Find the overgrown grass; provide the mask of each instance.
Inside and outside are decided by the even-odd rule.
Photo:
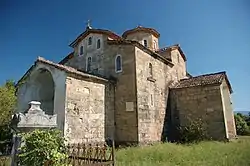
[[[0,166],[10,166],[11,165],[10,161],[10,157],[4,156],[0,156]]]
[[[180,145],[169,143],[161,144],[157,144],[152,146],[144,147],[134,147],[118,150],[116,154],[116,162],[118,166],[250,166],[250,137],[243,137],[230,143],[216,142],[202,142],[198,144],[186,145]]]

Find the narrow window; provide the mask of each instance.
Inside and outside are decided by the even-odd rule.
[[[120,55],[117,55],[115,62],[115,68],[116,72],[121,72],[122,70],[122,60]]]
[[[83,46],[81,46],[80,49],[80,55],[83,55]]]
[[[101,43],[99,38],[97,41],[97,48],[98,50],[101,46]]]
[[[145,47],[149,47],[148,46],[147,40],[144,40],[143,42]]]
[[[176,75],[178,81],[179,79],[179,75],[178,70],[176,70]]]
[[[154,39],[153,44],[154,50],[158,49],[157,48],[157,44],[155,40]]]
[[[180,58],[179,53],[177,53],[177,58],[179,64],[180,62]]]
[[[152,65],[153,64],[149,63],[149,76],[152,77],[153,76],[153,72]]]
[[[89,37],[88,40],[88,45],[92,45],[92,37]]]
[[[92,59],[93,58],[89,57],[88,56],[87,61],[86,67],[87,65],[86,69],[88,73],[89,72],[91,68]]]
[[[154,104],[154,100],[153,102],[154,98],[153,100],[153,94],[150,95],[151,106],[155,105]]]

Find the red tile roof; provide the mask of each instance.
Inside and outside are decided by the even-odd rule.
[[[140,26],[136,27],[136,28],[125,31],[122,35],[123,38],[125,38],[130,34],[138,32],[145,32],[153,34],[155,37],[159,38],[160,37],[160,33],[154,29],[152,28],[148,28]]]
[[[221,84],[224,79],[226,79],[227,84],[229,88],[231,94],[233,92],[230,83],[226,74],[226,72],[217,72],[219,73],[214,73],[201,75],[185,79],[180,80],[178,84],[174,87],[174,89],[183,88],[193,87],[206,85]]]
[[[164,57],[157,53],[144,46],[138,42],[137,41],[129,40],[122,39],[120,40],[109,40],[107,41],[109,45],[110,44],[114,44],[119,45],[124,44],[133,45],[137,47],[151,55],[157,59],[161,60],[163,62],[168,65],[172,67],[174,64],[170,61]]]
[[[100,34],[104,34],[108,36],[113,39],[120,39],[121,37],[113,32],[108,30],[102,29],[86,29],[86,31],[85,31],[76,38],[69,46],[73,47],[84,38],[89,34],[92,33]]]
[[[179,50],[177,51],[179,51],[181,55],[185,62],[186,60],[187,62],[187,59],[179,44],[176,44],[168,47],[160,48],[159,50],[155,51],[160,54],[166,51],[171,51],[177,49]]]

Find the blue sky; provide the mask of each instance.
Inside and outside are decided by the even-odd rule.
[[[250,62],[250,0],[190,0],[186,1],[182,0],[128,0],[124,1],[114,0],[100,1],[94,0],[90,1],[80,0],[57,1],[47,0],[40,1],[36,0],[1,0],[0,3],[0,69],[1,71],[0,80],[1,85],[7,79],[11,79],[18,80],[27,70],[39,55],[53,61],[58,62],[72,50],[68,45],[82,32],[85,30],[86,20],[91,19],[93,28],[100,28],[109,29],[119,34],[128,29],[133,28],[139,25],[156,28],[161,34],[160,41],[160,46],[165,47],[179,42],[187,57],[188,72],[195,75],[226,70],[234,90],[233,98],[235,111],[250,111],[250,92],[249,88],[250,76],[249,70]]]

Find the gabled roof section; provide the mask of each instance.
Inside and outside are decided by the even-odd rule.
[[[102,29],[91,29],[87,28],[84,32],[79,35],[69,46],[74,47],[77,43],[83,39],[88,35],[91,33],[102,34],[104,34],[113,39],[120,39],[121,37],[113,32],[108,30]]]
[[[122,34],[123,39],[124,38],[125,38],[130,34],[138,32],[145,32],[150,33],[156,37],[158,38],[160,37],[160,33],[154,29],[152,28],[148,28],[140,26],[137,27],[126,31]]]
[[[73,58],[74,54],[74,52],[72,52],[69,54],[63,59],[58,63],[61,64],[62,64],[62,65],[66,63],[69,59]]]
[[[175,66],[174,65],[173,63],[164,57],[160,55],[155,52],[144,46],[138,42],[133,40],[128,40],[123,39],[119,40],[108,40],[107,43],[111,45],[133,45],[139,48],[145,52],[151,55],[155,58],[159,59],[160,60],[171,67]]]
[[[23,76],[17,83],[16,86],[17,88],[18,86],[21,82],[27,78],[27,77],[36,66],[39,63],[43,63],[43,64],[51,66],[57,68],[57,69],[65,71],[67,73],[72,74],[85,78],[97,80],[108,82],[109,81],[116,81],[112,78],[106,78],[98,76],[93,75],[79,70],[72,67],[66,66],[61,64],[55,63],[51,61],[45,59],[39,56],[35,62]]]
[[[179,44],[176,44],[168,47],[160,48],[159,50],[155,51],[160,54],[161,53],[165,52],[166,51],[171,51],[177,49],[180,53],[182,57],[184,60],[185,61],[187,61],[186,57]]]
[[[180,80],[179,83],[172,89],[186,88],[200,86],[208,85],[221,84],[223,81],[225,79],[229,89],[230,93],[234,93],[233,92],[232,88],[225,71],[221,72],[215,73],[201,75]]]

